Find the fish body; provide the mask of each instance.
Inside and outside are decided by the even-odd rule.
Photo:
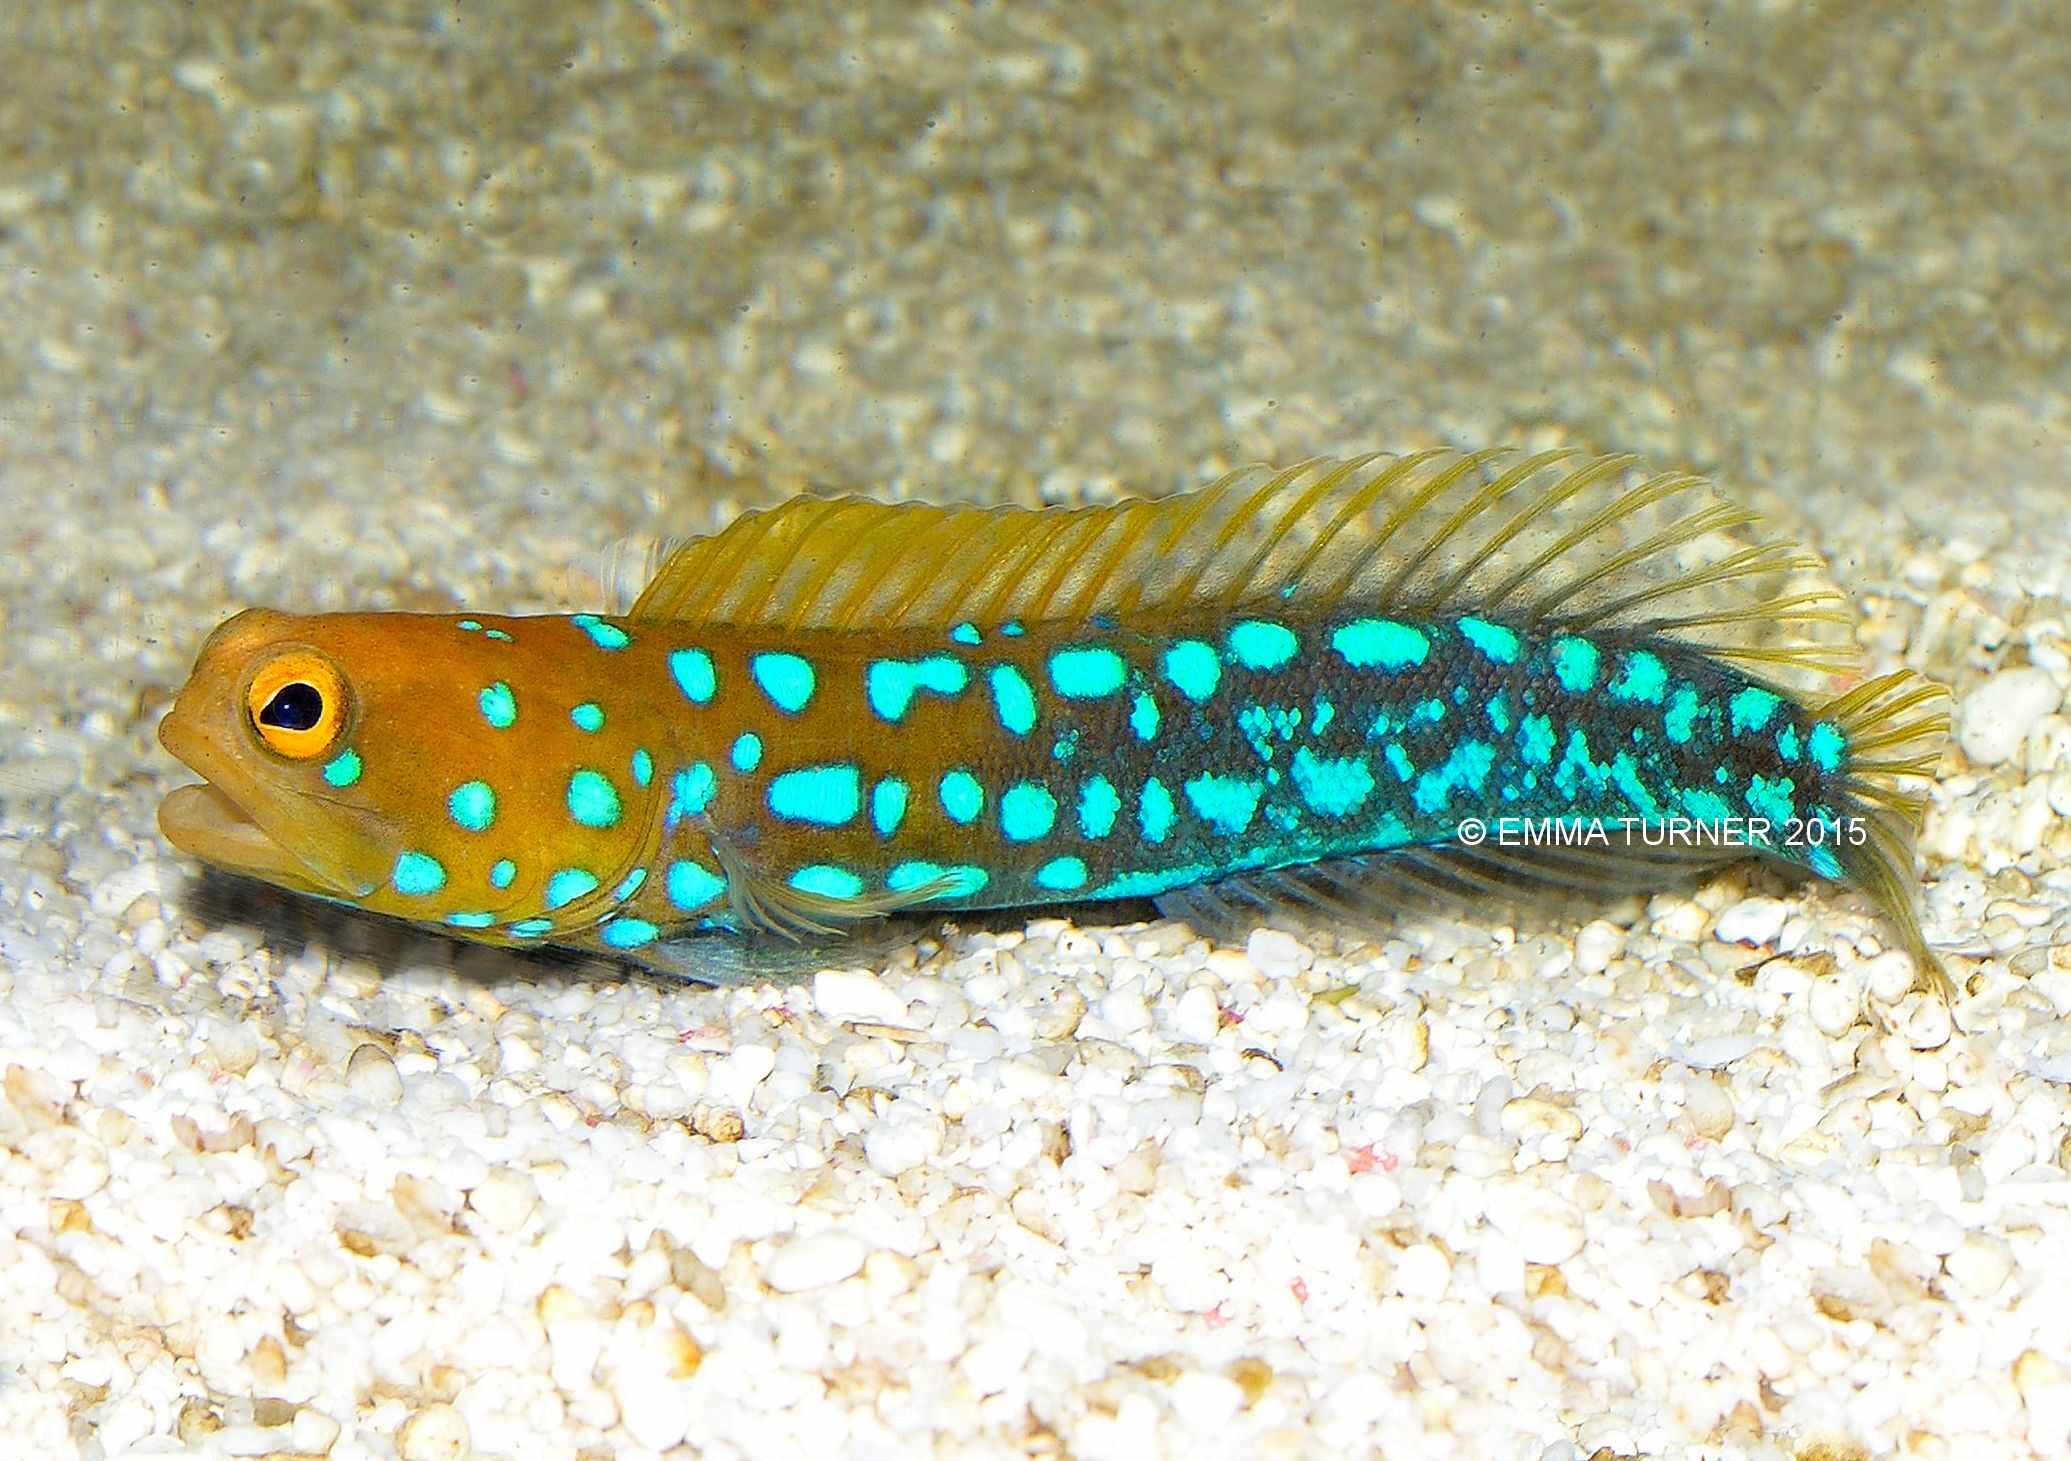
[[[1931,969],[1912,911],[1913,780],[1929,772],[1944,730],[1933,687],[1901,674],[1821,697],[1787,684],[1836,669],[1829,595],[1794,583],[1813,560],[1748,532],[1754,520],[1687,476],[1638,474],[1629,460],[1422,453],[1241,473],[1195,495],[1079,510],[952,509],[805,498],[683,548],[624,616],[238,615],[213,635],[161,731],[167,746],[208,780],[168,797],[160,822],[175,845],[234,870],[481,941],[582,946],[697,977],[699,933],[789,940],[836,936],[880,915],[1147,897],[1202,924],[1264,918],[1293,905],[1356,921],[1419,891],[1641,885],[1658,864],[1759,856],[1868,890]],[[1467,825],[1608,830],[1595,849],[1519,853],[1462,838]],[[1677,823],[1713,832],[1703,850],[1649,851],[1652,834]]]

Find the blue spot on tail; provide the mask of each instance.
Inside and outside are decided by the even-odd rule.
[[[998,716],[1003,727],[1017,735],[1026,735],[1036,725],[1037,711],[1032,688],[1019,670],[1011,665],[1000,665],[991,670],[990,681]]]
[[[1126,666],[1120,655],[1109,649],[1096,646],[1082,646],[1057,650],[1050,658],[1049,671],[1052,682],[1059,693],[1074,699],[1096,698],[1113,692],[1123,684],[1126,676]]]
[[[1249,669],[1263,671],[1278,669],[1294,657],[1300,645],[1297,636],[1282,625],[1263,621],[1245,621],[1234,625],[1227,636],[1231,652],[1238,663]]]
[[[1248,828],[1256,812],[1263,789],[1261,781],[1205,773],[1184,783],[1184,792],[1198,814],[1215,830],[1225,835],[1239,835]]]
[[[1083,887],[1088,877],[1086,866],[1079,858],[1066,856],[1058,858],[1044,865],[1035,875],[1035,880],[1039,886],[1053,891],[1066,892]]]
[[[730,756],[735,767],[742,772],[751,772],[760,764],[763,753],[762,739],[754,733],[745,733],[736,739]]]
[[[1082,786],[1078,807],[1078,819],[1082,834],[1091,839],[1105,838],[1112,831],[1121,802],[1111,782],[1105,776],[1095,775]]]
[[[1009,789],[1000,799],[1000,814],[1003,833],[1011,841],[1030,841],[1048,834],[1054,824],[1057,803],[1054,795],[1045,787],[1036,783],[1022,782]]]
[[[1197,703],[1205,702],[1216,692],[1221,672],[1221,663],[1215,649],[1202,640],[1182,640],[1168,649],[1164,657],[1165,677],[1188,698]]]
[[[1332,648],[1354,668],[1379,668],[1394,672],[1423,663],[1429,654],[1430,640],[1424,632],[1412,626],[1389,620],[1368,618],[1351,621],[1336,630],[1331,637]]]

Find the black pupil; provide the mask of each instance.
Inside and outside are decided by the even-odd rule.
[[[323,715],[323,699],[321,693],[313,686],[305,682],[294,682],[283,687],[272,696],[259,715],[260,722],[266,726],[295,731],[306,731],[315,727]]]

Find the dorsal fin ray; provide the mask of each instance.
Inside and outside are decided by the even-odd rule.
[[[1245,468],[1196,493],[1071,509],[953,507],[800,497],[676,549],[629,611],[629,617],[801,631],[895,630],[1106,620],[1148,630],[1184,618],[1246,611],[1480,614],[1543,632],[1622,630],[1680,640],[1773,680],[1826,690],[1823,678],[1848,669],[1846,622],[1818,557],[1766,532],[1754,514],[1721,499],[1702,479],[1683,472],[1647,473],[1630,456],[1491,450],[1311,460],[1282,470]]]

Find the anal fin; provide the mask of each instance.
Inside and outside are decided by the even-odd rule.
[[[1259,926],[1286,923],[1366,934],[1388,931],[1406,919],[1471,912],[1483,920],[1493,911],[1567,921],[1621,897],[1694,885],[1706,875],[1745,857],[1739,850],[1643,848],[1614,841],[1611,846],[1507,848],[1462,846],[1413,847],[1334,858],[1233,877],[1166,892],[1154,900],[1159,912],[1211,936],[1239,934]]]

